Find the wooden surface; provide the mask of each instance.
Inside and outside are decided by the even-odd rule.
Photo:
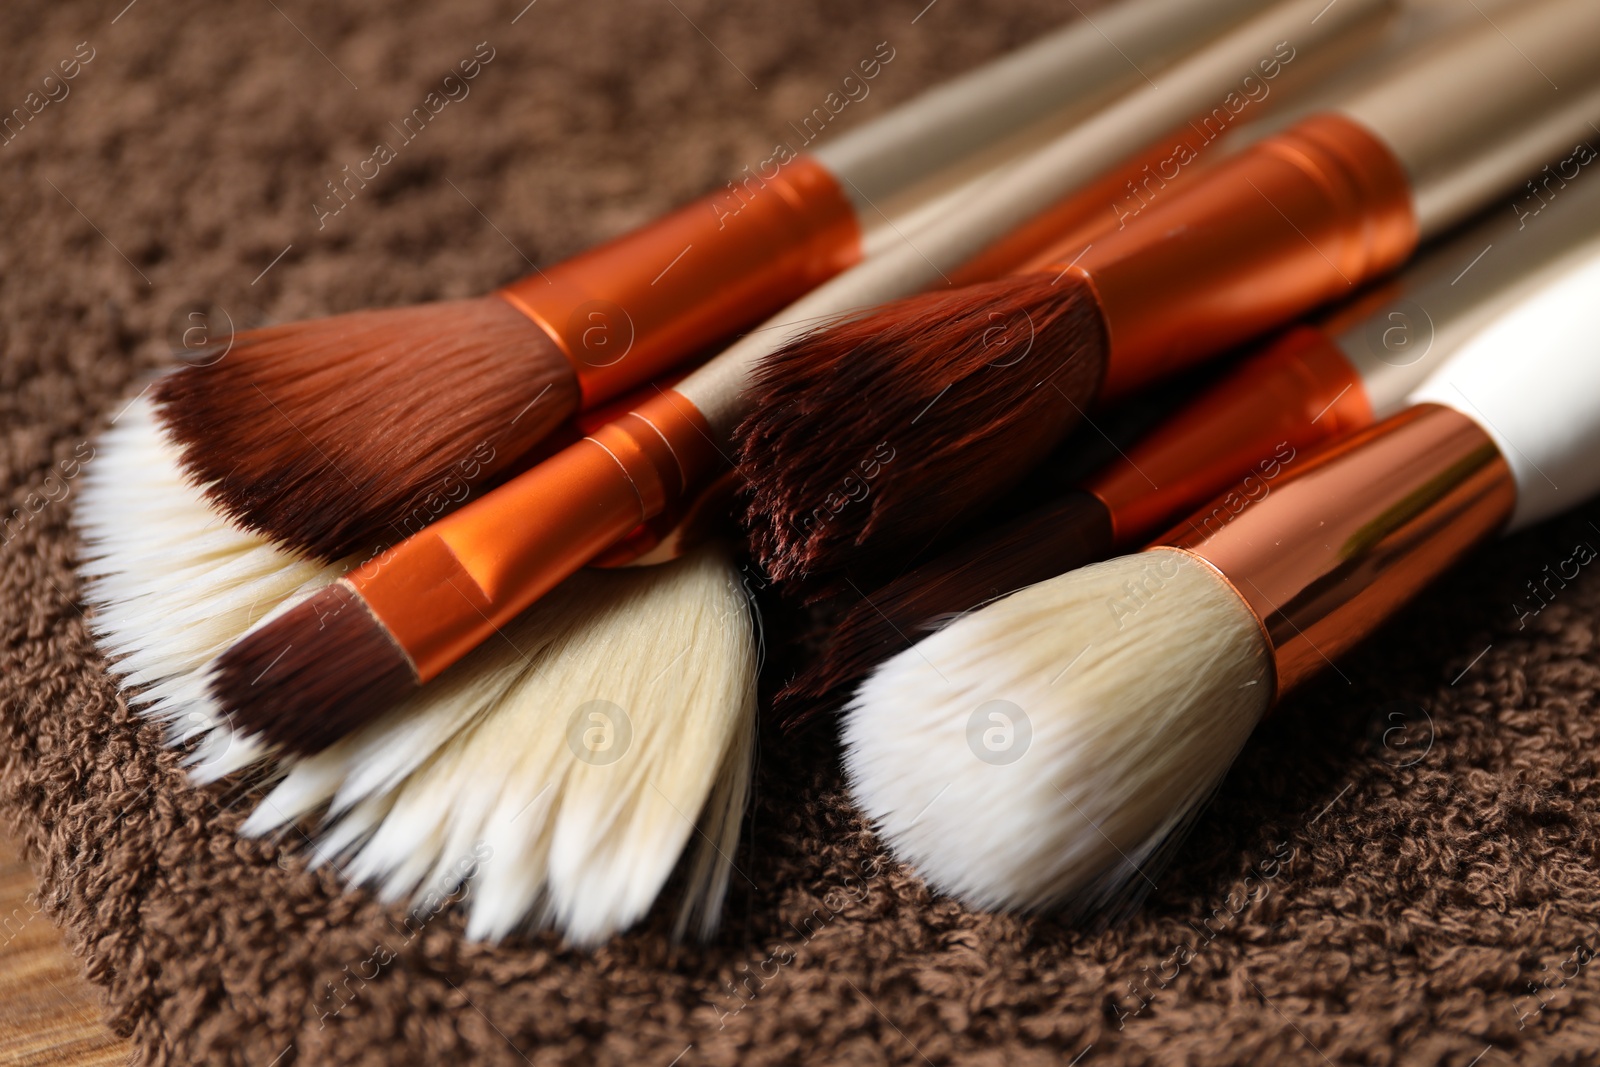
[[[40,909],[36,896],[37,882],[10,839],[0,835],[0,1065],[114,1065],[129,1062],[130,1044],[114,1035],[103,1022],[100,992],[83,978],[80,962],[69,951],[59,930]]]

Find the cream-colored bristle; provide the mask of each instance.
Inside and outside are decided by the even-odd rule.
[[[846,769],[857,801],[901,859],[914,866],[933,888],[981,907],[1026,910],[1063,906],[1090,910],[1112,904],[1145,876],[1140,869],[1213,791],[1271,701],[1270,654],[1252,612],[1213,569],[1174,549],[1157,549],[1089,566],[1024,589],[954,622],[881,666],[859,689],[843,721]]]
[[[266,834],[323,814],[311,855],[392,900],[425,901],[470,876],[466,906],[472,935],[497,938],[524,926],[555,925],[576,942],[593,943],[633,923],[647,911],[690,842],[677,929],[709,934],[716,926],[748,794],[755,711],[756,652],[752,612],[727,549],[710,545],[672,565],[576,575],[400,709],[313,758],[283,763],[281,780],[247,820],[245,833]],[[146,400],[136,400],[99,441],[75,514],[86,543],[84,573],[97,636],[143,713],[168,721],[173,744],[200,739],[189,761],[196,781],[210,781],[271,755],[233,734],[212,715],[201,679],[211,659],[248,630],[347,569],[302,561],[235,527],[212,511],[184,476]],[[619,726],[629,736],[616,759]]]
[[[595,943],[644,916],[699,826],[680,929],[696,917],[701,933],[711,930],[726,886],[728,858],[746,802],[755,694],[755,645],[748,607],[725,549],[708,546],[673,564],[616,572],[586,572],[575,576],[393,714],[292,768],[251,818],[247,831],[264,833],[332,803],[323,837],[336,843],[337,862],[349,877],[374,884],[390,899],[444,891],[471,865],[469,935],[498,939],[540,918],[579,943]]]
[[[91,626],[125,688],[138,690],[133,702],[146,714],[168,723],[171,742],[205,738],[190,758],[195,776],[207,780],[249,764],[261,756],[259,746],[219,728],[209,709],[199,668],[282,604],[333,580],[346,568],[302,560],[244,532],[208,508],[199,489],[190,484],[146,397],[132,401],[96,444],[96,455],[87,468],[74,516],[84,542],[82,572],[86,600],[94,608]]]

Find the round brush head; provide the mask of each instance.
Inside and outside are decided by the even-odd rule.
[[[1111,907],[1148,888],[1151,863],[1213,791],[1272,700],[1273,676],[1270,652],[1253,613],[1212,568],[1177,550],[1157,549],[1091,565],[1019,591],[949,625],[881,666],[861,685],[844,718],[845,765],[855,798],[897,855],[917,869],[933,888],[985,908],[1028,910],[1059,907],[1088,912]]]

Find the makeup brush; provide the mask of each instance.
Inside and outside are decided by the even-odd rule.
[[[715,924],[747,795],[756,673],[754,619],[729,550],[712,543],[663,566],[576,575],[414,700],[312,761],[288,761],[283,780],[255,811],[245,830],[261,834],[307,817],[331,800],[321,859],[360,845],[343,872],[375,884],[388,899],[438,888],[448,869],[468,860],[483,870],[470,903],[474,936],[497,937],[524,925],[554,925],[578,943],[592,943],[636,921],[656,898],[697,823],[703,832],[687,856],[677,929],[709,934]],[[190,777],[203,784],[271,759],[272,753],[205,711],[201,681],[204,664],[255,624],[343,574],[348,565],[311,563],[229,525],[184,478],[174,447],[160,433],[147,399],[131,403],[102,440],[74,514],[86,544],[81,565],[95,632],[136,709],[169,724],[168,743],[196,742],[188,758]],[[398,831],[413,862],[465,824],[468,810],[480,816],[477,834],[443,856],[421,884],[403,882],[413,867],[374,867]],[[467,760],[476,770],[452,781],[442,769]],[[490,782],[507,759],[521,769],[512,780]],[[536,783],[524,772],[537,763],[552,773]],[[560,710],[554,732],[536,729]],[[473,849],[488,842],[495,863]]]
[[[864,682],[843,719],[846,769],[857,801],[898,856],[917,867],[933,887],[983,907],[1031,909],[1064,904],[1091,910],[1125,897],[1126,885],[1193,818],[1269,706],[1378,627],[1438,574],[1499,530],[1522,528],[1588,498],[1600,485],[1600,317],[1594,308],[1599,256],[1497,317],[1413,394],[1414,406],[1290,466],[1266,493],[1237,512],[1218,500],[1141,552],[1093,565],[1024,589],[961,619],[885,663]]]
[[[1248,474],[1251,494],[1270,493],[1273,480],[1308,449],[1397,412],[1412,389],[1505,307],[1589,254],[1600,235],[1600,184],[1575,183],[1532,221],[1512,211],[1495,211],[1406,269],[1398,278],[1341,309],[1322,325],[1297,327],[1252,357],[1075,491],[971,540],[875,590],[828,627],[819,653],[774,696],[774,709],[790,727],[845,703],[849,690],[878,663],[957,615],[1019,589],[1131,547]],[[1235,496],[1229,506],[1245,507],[1253,496]]]
[[[688,895],[704,913],[703,934],[713,930],[746,799],[755,712],[755,645],[748,609],[727,549],[708,545],[673,563],[621,571],[586,571],[574,576],[524,614],[404,706],[310,759],[296,762],[245,824],[248,835],[282,829],[329,806],[316,837],[319,862],[334,862],[349,879],[373,885],[386,900],[421,896],[462,859],[488,850],[470,894],[468,936],[498,939],[524,926],[555,925],[576,943],[593,944],[643,917],[694,835],[697,812],[706,826],[697,884]]]
[[[241,640],[217,659],[208,687],[217,714],[289,750],[312,753],[400,702],[581,566],[639,526],[694,498],[726,468],[728,434],[745,410],[742,394],[751,362],[820,309],[831,315],[859,300],[875,301],[923,286],[940,261],[954,267],[1155,138],[1212,93],[1220,96],[1290,32],[1308,48],[1330,43],[1389,7],[1380,0],[1347,0],[1333,7],[1296,0],[1278,6],[1164,74],[1161,82],[1116,103],[996,179],[979,201],[917,237],[916,247],[883,254],[834,279],[786,310],[769,334],[742,341],[640,407],[378,556]]]
[[[162,420],[182,446],[185,466],[218,508],[245,528],[327,561],[414,533],[430,515],[420,506],[430,494],[451,499],[512,463],[567,416],[639,387],[705,347],[766,316],[862,257],[865,228],[896,193],[1056,113],[1086,114],[1188,51],[1265,6],[1267,0],[1224,0],[1200,10],[1185,0],[1130,0],[962,76],[803,155],[787,142],[715,191],[649,225],[480,298],[350,314],[253,330],[186,358],[188,365],[155,388]],[[864,93],[895,55],[885,41],[846,78],[845,92]]]
[[[1556,153],[1585,153],[1600,107],[1600,7],[1583,0],[1540,0],[1476,25],[1371,86],[1337,110],[1311,117],[1223,162],[1171,198],[1158,196],[1132,221],[1050,268],[980,285],[911,297],[815,330],[762,363],[751,390],[753,413],[736,432],[741,468],[751,484],[746,524],[762,566],[774,580],[822,582],[848,563],[858,569],[914,549],[996,498],[1056,446],[1095,400],[1113,398],[1337,298],[1399,265],[1419,242],[1473,213]],[[865,501],[819,521],[816,510],[878,449],[899,457]]]

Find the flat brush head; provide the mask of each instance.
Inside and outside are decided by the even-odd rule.
[[[214,663],[208,689],[219,718],[225,719],[236,733],[302,753],[317,752],[412,695],[419,685],[409,658],[343,580],[320,589],[300,603],[239,639]]]
[[[397,541],[427,523],[527,450],[576,409],[580,392],[570,362],[542,329],[498,296],[366,311],[248,331],[158,382],[154,394],[161,419],[182,450],[183,466],[217,508],[245,528],[299,552],[329,560]]]
[[[318,859],[335,859],[341,875],[373,885],[386,900],[423,899],[445,879],[460,878],[464,860],[484,859],[466,896],[469,936],[498,939],[530,926],[554,925],[576,943],[594,944],[646,916],[676,867],[682,874],[677,932],[709,935],[716,927],[747,798],[755,708],[756,645],[753,621],[735,565],[725,547],[702,546],[683,559],[659,566],[579,572],[506,626],[503,639],[485,643],[388,714],[309,759],[297,760],[243,828],[248,835],[273,832],[322,818],[312,834]]]
[[[1122,902],[1153,873],[1148,869],[1214,790],[1271,700],[1273,681],[1270,654],[1255,618],[1240,597],[1210,567],[1174,549],[1158,549],[1099,563],[1022,590],[947,627],[884,664],[861,686],[844,720],[845,765],[856,799],[898,855],[916,867],[933,888],[986,908],[1029,910],[1060,906],[1090,913]]]
[[[1104,556],[1112,546],[1112,527],[1106,505],[1091,493],[1078,491],[963,544],[862,598],[830,631],[818,655],[774,696],[774,708],[785,726],[794,728],[847,701],[848,691],[881,662],[958,616],[1024,587],[1053,577]]]
[[[755,549],[774,580],[821,576],[923,547],[948,525],[997,498],[1055,446],[1077,421],[1097,387],[1107,355],[1107,337],[1094,295],[1076,275],[1030,275],[909,298],[802,336],[765,360],[750,386],[754,410],[735,431],[740,463],[751,487],[746,522]]]

